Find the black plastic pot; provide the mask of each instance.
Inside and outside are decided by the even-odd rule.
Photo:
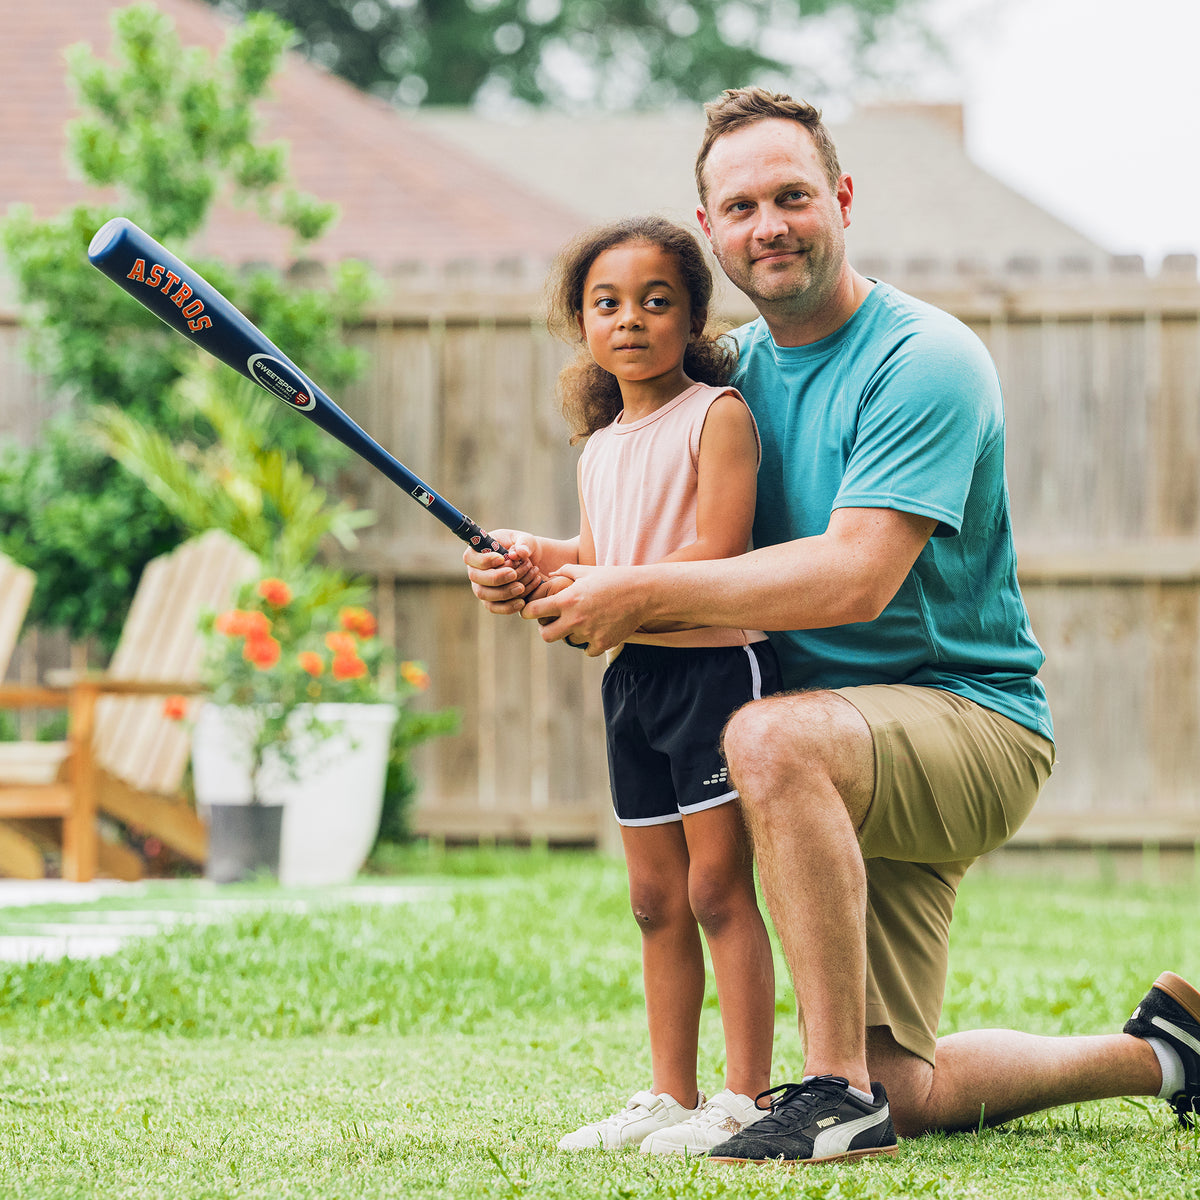
[[[218,883],[242,882],[265,873],[278,879],[283,805],[247,804],[234,805],[210,804],[209,809],[209,851],[205,874],[208,879]]]

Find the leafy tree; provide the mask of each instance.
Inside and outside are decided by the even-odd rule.
[[[465,105],[489,98],[568,107],[581,104],[617,109],[663,105],[675,100],[709,100],[723,89],[747,84],[788,85],[800,65],[789,51],[801,30],[820,20],[825,46],[832,42],[858,57],[877,40],[891,18],[916,7],[916,0],[596,0],[208,0],[230,14],[273,11],[299,30],[303,52],[359,87],[411,108],[421,104]],[[822,64],[804,61],[805,95],[818,97],[824,90]]]
[[[182,47],[167,16],[144,2],[114,13],[114,61],[103,62],[81,45],[70,52],[69,75],[84,114],[69,127],[70,154],[88,182],[117,190],[116,207],[80,205],[51,220],[36,220],[29,210],[14,210],[0,231],[34,338],[37,361],[59,391],[70,399],[74,410],[48,423],[36,448],[7,446],[0,455],[0,548],[38,572],[32,619],[113,644],[144,563],[181,541],[184,528],[154,494],[107,455],[87,434],[78,414],[96,403],[114,405],[175,439],[213,440],[213,428],[200,411],[173,407],[170,387],[197,352],[88,264],[85,253],[93,232],[116,212],[129,217],[191,260],[186,242],[203,227],[216,195],[229,193],[292,231],[299,246],[319,235],[335,217],[335,209],[300,193],[290,181],[285,145],[262,143],[256,108],[292,34],[276,17],[260,13],[232,32],[215,58],[202,50]],[[290,290],[271,272],[242,276],[207,261],[198,268],[265,331],[336,387],[359,371],[360,357],[344,343],[343,327],[369,295],[370,281],[362,265],[343,264],[328,292]],[[340,446],[282,412],[271,437],[325,479],[341,456]]]

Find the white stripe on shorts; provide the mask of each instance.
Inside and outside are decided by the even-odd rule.
[[[740,798],[736,789],[731,789],[725,793],[691,805],[680,805],[680,812],[685,815],[689,815],[710,809]],[[762,698],[762,679],[760,666],[757,657],[748,644],[742,647],[749,661],[751,676],[751,699],[756,700]]]
[[[752,681],[751,693],[754,700],[760,699],[762,695],[762,680],[760,667],[757,657],[752,650],[749,644],[742,647],[749,658]]]
[[[651,826],[678,822],[682,820],[682,812],[676,811],[675,813],[649,818],[623,819],[613,813],[619,825],[630,827],[636,827]]]
[[[712,808],[739,798],[739,793],[735,790],[730,790],[722,795],[702,801],[696,804],[680,807],[680,812],[685,815],[689,815]]]

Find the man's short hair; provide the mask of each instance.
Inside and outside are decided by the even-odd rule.
[[[707,123],[695,165],[695,179],[701,204],[707,207],[707,186],[704,179],[704,168],[711,149],[720,137],[764,119],[792,120],[804,126],[812,136],[832,191],[836,192],[841,173],[835,146],[817,108],[805,102],[795,100],[786,94],[769,92],[759,86],[725,90],[720,98],[705,105]]]

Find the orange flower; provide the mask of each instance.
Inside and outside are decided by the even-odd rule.
[[[215,618],[214,627],[216,632],[228,636],[241,636],[244,631],[244,619],[245,615],[241,610],[233,609],[220,614]]]
[[[368,669],[366,663],[355,654],[336,654],[333,660],[332,672],[336,680],[345,680],[363,677],[367,674]]]
[[[431,682],[429,675],[421,665],[412,661],[405,661],[400,664],[399,673],[405,681],[418,690],[425,691]]]
[[[277,608],[287,605],[292,600],[292,592],[285,582],[276,578],[266,578],[259,583],[257,589],[258,594],[271,606]]]
[[[324,670],[324,663],[321,655],[314,651],[301,651],[297,657],[298,663],[303,670],[315,678],[320,676]]]
[[[337,656],[357,656],[357,640],[353,634],[344,632],[332,632],[325,635],[325,645]]]
[[[172,720],[181,720],[186,717],[188,708],[188,701],[186,697],[181,695],[170,695],[165,698],[163,704],[163,717]]]
[[[261,670],[269,669],[279,661],[281,654],[281,645],[277,640],[269,636],[257,637],[248,637],[243,652],[243,657]]]
[[[375,618],[367,609],[360,607],[348,607],[342,609],[339,614],[339,620],[343,629],[367,639],[375,636],[378,626]]]
[[[251,610],[242,613],[240,632],[249,639],[262,639],[269,638],[272,628],[270,619],[262,611]]]
[[[271,633],[271,621],[262,611],[233,609],[221,614],[215,619],[214,626],[216,631],[227,636],[264,637]]]

